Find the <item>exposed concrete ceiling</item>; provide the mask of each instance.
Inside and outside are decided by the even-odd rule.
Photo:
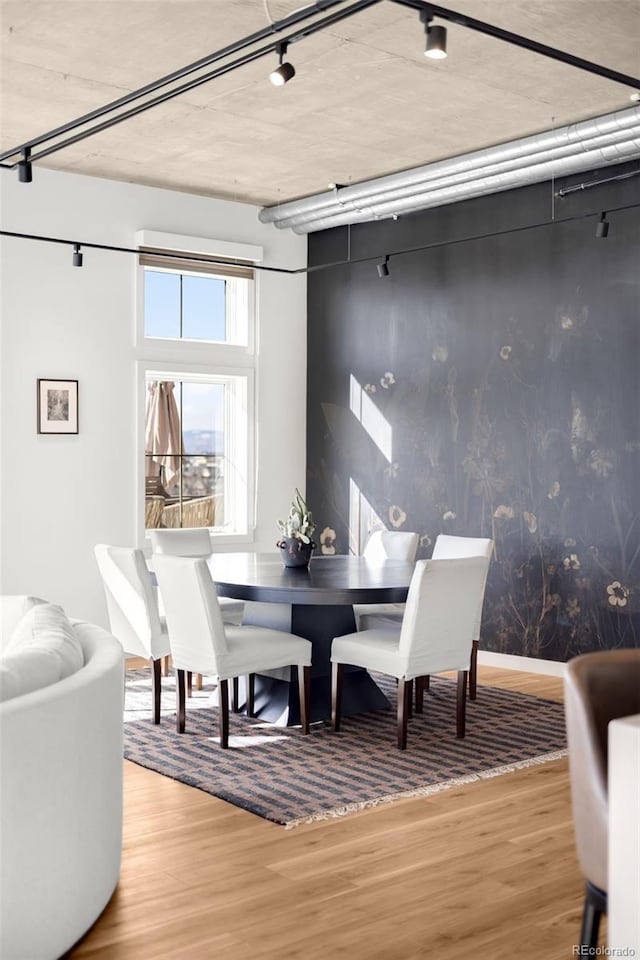
[[[248,65],[41,161],[47,167],[262,204],[272,204],[323,191],[330,181],[349,184],[630,106],[631,89],[449,23],[448,59],[428,62],[424,57],[424,29],[415,13],[389,2],[384,2],[290,47],[287,57],[296,67],[296,78],[283,88],[275,88],[266,79],[276,55]],[[76,117],[253,32],[305,5],[299,0],[11,0],[1,0],[0,145],[4,150]],[[452,0],[453,9],[634,76],[640,75],[640,0]]]

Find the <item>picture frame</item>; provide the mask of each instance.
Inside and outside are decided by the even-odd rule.
[[[37,434],[78,434],[78,380],[46,379],[40,377],[37,381]]]

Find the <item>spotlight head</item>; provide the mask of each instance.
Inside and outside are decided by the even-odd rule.
[[[28,183],[32,182],[32,164],[30,158],[31,149],[28,146],[23,152],[23,159],[18,164],[18,176],[19,182]]]
[[[427,35],[427,42],[424,55],[428,58],[433,59],[443,59],[447,57],[447,31],[445,27],[437,25],[427,25],[426,33]]]
[[[390,273],[388,264],[390,256],[386,255],[383,262],[377,264],[377,270],[379,278],[389,277]]]
[[[271,72],[269,79],[274,86],[283,86],[295,76],[295,69],[290,62],[284,62],[284,56],[288,47],[288,43],[283,42],[278,44],[276,48],[279,58],[279,66]]]
[[[81,249],[80,244],[74,244],[73,248],[72,263],[73,267],[83,267],[83,254],[81,253]]]
[[[606,214],[607,213],[603,212],[598,223],[597,223],[595,236],[598,238],[607,238],[609,230],[610,225],[606,218]]]

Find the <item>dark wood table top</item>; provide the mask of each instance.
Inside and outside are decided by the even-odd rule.
[[[415,563],[393,560],[373,564],[358,556],[313,556],[308,568],[285,568],[278,553],[215,553],[206,558],[219,595],[249,601],[310,605],[350,605],[356,603],[401,603],[406,601],[409,586]]]

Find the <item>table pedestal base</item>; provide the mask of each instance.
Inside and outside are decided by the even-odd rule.
[[[280,629],[308,639],[314,644],[311,671],[311,722],[331,720],[331,674],[330,651],[333,638],[355,632],[356,628],[352,607],[347,605],[295,605],[264,603],[246,603],[243,622]],[[255,716],[266,721],[283,725],[300,724],[300,709],[297,678],[297,672],[294,667],[289,680],[288,671],[280,671],[281,675],[257,675],[255,685]],[[342,699],[342,715],[346,716],[390,707],[389,701],[368,673],[363,668],[346,666],[345,670]]]

